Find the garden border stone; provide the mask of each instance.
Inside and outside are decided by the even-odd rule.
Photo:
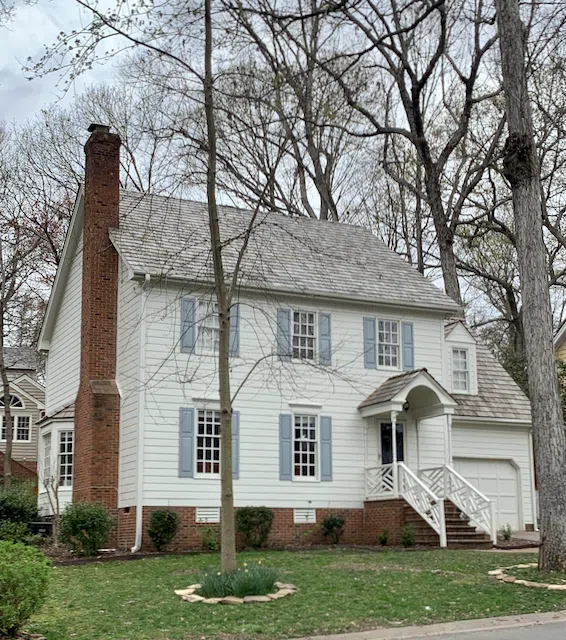
[[[530,588],[543,589],[557,591],[566,591],[566,584],[561,585],[549,583],[528,581],[527,580],[519,579],[516,576],[508,574],[507,572],[513,569],[521,569],[534,568],[538,566],[538,563],[529,563],[527,564],[522,564],[514,565],[493,570],[488,572],[488,575],[500,581],[507,583],[521,585]]]
[[[265,595],[257,596],[247,596],[243,598],[239,598],[234,596],[228,596],[221,598],[205,598],[196,594],[196,591],[202,586],[198,584],[189,585],[186,589],[175,590],[175,594],[182,598],[182,600],[191,603],[218,604],[234,605],[245,604],[257,604],[266,603],[286,597],[295,594],[297,590],[296,586],[290,583],[275,582],[275,586],[278,590],[276,592]]]

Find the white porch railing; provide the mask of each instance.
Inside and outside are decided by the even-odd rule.
[[[399,494],[431,527],[439,535],[441,547],[447,547],[444,506],[444,500],[440,498],[424,484],[425,483],[403,463],[398,463],[398,476]]]
[[[393,468],[394,464],[389,464],[366,469],[366,499],[387,498],[394,498],[398,496],[396,479]]]
[[[472,523],[490,536],[493,543],[497,544],[497,533],[495,521],[494,503],[469,482],[448,465],[419,471],[419,477],[428,487],[431,491],[445,499],[449,500],[469,518]]]

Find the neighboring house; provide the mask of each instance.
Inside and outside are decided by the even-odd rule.
[[[275,510],[272,544],[305,543],[305,534],[331,512],[345,515],[344,542],[376,543],[378,533],[387,527],[392,543],[398,542],[403,523],[414,523],[422,542],[477,545],[487,539],[459,518],[453,503],[489,536],[508,522],[514,530],[533,527],[535,521],[530,413],[529,402],[491,354],[460,321],[449,320],[460,312],[460,307],[364,228],[263,213],[256,220],[242,265],[239,291],[231,309],[231,391],[234,398],[233,439],[235,506],[265,505]],[[95,125],[86,146],[86,189],[79,193],[40,339],[40,348],[47,353],[47,415],[41,426],[42,475],[58,476],[64,503],[72,498],[103,502],[118,516],[115,544],[136,548],[147,543],[147,526],[152,509],[168,507],[179,512],[181,527],[176,547],[200,545],[199,523],[219,522],[220,514],[220,446],[217,368],[218,323],[214,294],[206,205],[119,190],[119,137]],[[225,266],[229,275],[252,213],[220,206]],[[47,495],[40,491],[40,506],[49,513]]]
[[[554,344],[556,359],[557,361],[566,362],[566,320],[560,326],[554,337]]]
[[[37,379],[39,356],[35,349],[28,347],[4,347],[4,360],[10,384],[11,399],[10,403],[13,420],[12,473],[15,478],[37,480],[38,423],[45,407],[45,388]],[[2,420],[0,432],[0,479],[3,475],[4,463],[4,454],[6,446],[6,431],[4,415],[4,399],[0,396],[0,413]]]

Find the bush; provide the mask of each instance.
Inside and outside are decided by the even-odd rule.
[[[65,510],[60,519],[59,539],[62,543],[73,546],[81,555],[96,555],[97,551],[104,546],[114,523],[106,508],[101,504],[82,502],[72,502]]]
[[[39,545],[42,539],[40,535],[33,535],[26,524],[21,522],[14,522],[4,521],[0,523],[0,541],[7,541],[15,543],[20,542],[29,545]]]
[[[265,545],[269,536],[273,522],[274,514],[272,510],[266,507],[244,507],[236,510],[236,521],[237,531],[244,536],[245,545],[255,548],[261,547]]]
[[[0,487],[0,521],[21,522],[26,523],[38,519],[37,502],[37,497],[34,492],[33,486],[29,483],[19,482],[13,482],[10,487]]]
[[[266,595],[276,590],[275,584],[279,576],[278,570],[264,566],[260,561],[256,564],[250,564],[246,563],[235,571],[223,574],[219,571],[208,571],[197,580],[202,585],[197,591],[198,595],[207,598],[217,598],[229,596],[243,597],[253,595]]]
[[[342,534],[345,521],[344,517],[337,515],[327,515],[323,520],[321,527],[323,535],[330,538],[332,544],[339,544],[339,541]]]
[[[177,533],[179,521],[178,515],[175,511],[167,510],[157,510],[152,512],[148,532],[153,544],[157,551],[162,551],[166,545],[172,541]]]
[[[406,548],[415,546],[416,542],[416,536],[414,527],[410,525],[405,525],[401,531],[401,545]]]
[[[378,541],[381,546],[386,546],[388,542],[389,537],[389,533],[388,529],[384,529],[378,536]]]
[[[46,599],[48,582],[51,570],[49,561],[41,552],[34,548],[5,541],[0,541],[0,636],[12,636],[40,609]]]
[[[512,532],[511,525],[507,524],[500,529],[500,535],[505,541],[509,541],[510,540],[512,536]]]
[[[220,547],[220,532],[218,528],[210,526],[206,526],[199,529],[201,534],[201,541],[202,547],[210,551],[218,551]]]

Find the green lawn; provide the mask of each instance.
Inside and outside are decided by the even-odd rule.
[[[351,551],[318,551],[314,552],[277,552],[239,554],[239,562],[264,559],[265,563],[282,569],[284,581],[294,582],[300,591],[294,596],[266,604],[237,606],[192,604],[181,601],[172,591],[192,584],[200,571],[216,565],[216,557],[209,555],[159,557],[135,561],[103,563],[54,568],[50,599],[28,630],[44,634],[50,640],[145,640],[278,638],[366,629],[381,626],[435,622],[564,609],[566,605],[566,594],[522,588],[499,582],[487,576],[487,571],[505,565],[532,562],[536,556],[529,554],[510,555],[461,551],[423,551],[367,553]]]

